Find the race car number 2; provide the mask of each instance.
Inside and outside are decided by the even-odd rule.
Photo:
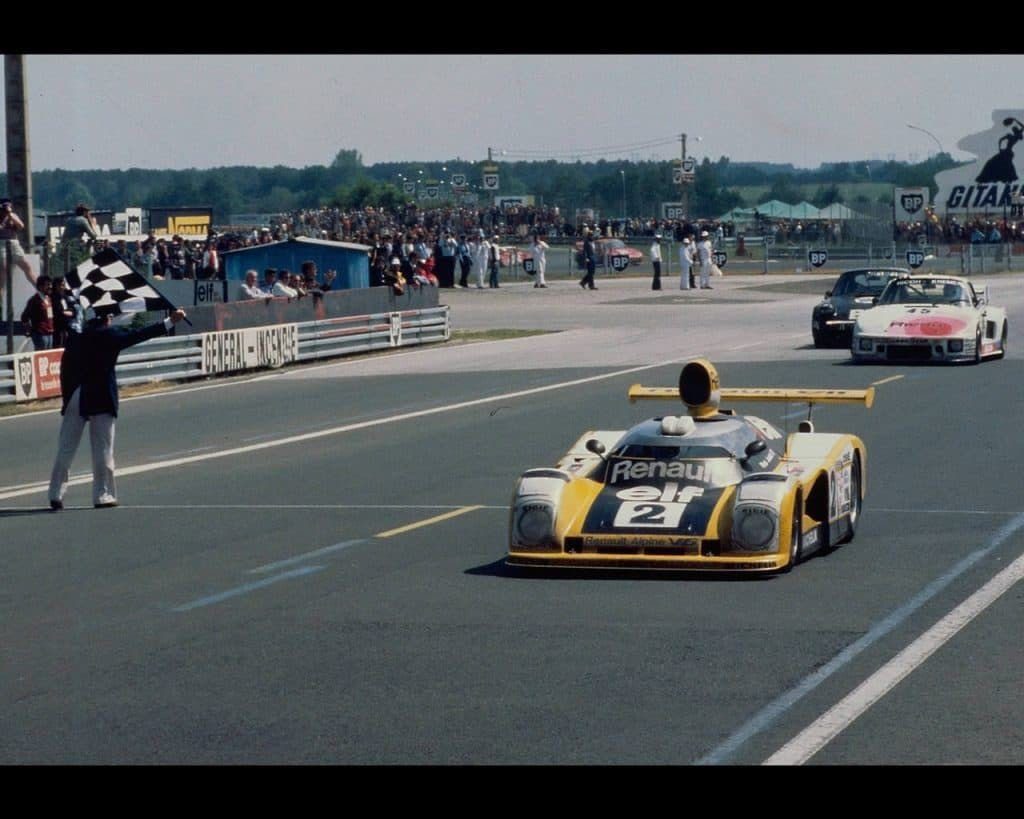
[[[613,523],[614,527],[674,528],[678,526],[687,504],[677,503],[662,504],[642,502],[624,503],[620,506]]]
[[[677,528],[690,499],[703,493],[702,488],[689,486],[678,492],[678,485],[670,482],[662,489],[651,487],[632,487],[618,492],[617,497],[624,501],[619,507],[612,525],[616,527],[659,528]]]

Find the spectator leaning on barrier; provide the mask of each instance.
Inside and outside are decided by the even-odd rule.
[[[54,312],[51,297],[51,280],[49,276],[41,275],[36,281],[36,292],[28,301],[20,317],[24,327],[25,335],[31,337],[35,351],[45,350],[53,348],[54,320]]]
[[[258,275],[256,269],[250,269],[246,271],[245,278],[239,289],[239,300],[255,299],[264,298],[268,295],[257,284]]]
[[[263,282],[260,288],[265,295],[270,296],[274,295],[273,291],[277,276],[277,271],[273,268],[266,268],[264,271]]]
[[[278,297],[297,298],[298,292],[290,285],[291,277],[291,273],[287,269],[283,269],[278,272],[277,280],[273,285],[271,292],[274,297]]]

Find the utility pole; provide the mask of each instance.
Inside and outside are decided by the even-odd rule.
[[[15,211],[24,218],[25,228],[19,238],[25,248],[30,250],[34,243],[34,225],[28,139],[28,127],[23,54],[6,54],[4,58],[5,80],[5,107],[7,154],[7,175],[8,193]],[[8,264],[6,273],[7,303],[7,353],[13,353],[13,286],[12,265]]]
[[[686,222],[690,223],[690,198],[689,185],[684,176],[681,181],[682,182],[684,201],[684,213]],[[686,144],[687,134],[681,133],[681,173],[686,160]]]

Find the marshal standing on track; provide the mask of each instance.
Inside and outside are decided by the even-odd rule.
[[[117,507],[113,449],[116,417],[118,413],[118,386],[115,373],[116,362],[121,351],[146,340],[167,334],[173,326],[185,318],[185,311],[177,309],[167,318],[136,331],[113,325],[114,311],[89,318],[81,335],[73,333],[63,356],[60,376],[63,400],[58,450],[52,471],[49,489],[50,509],[56,511],[63,509],[63,500],[68,484],[69,468],[79,445],[85,424],[89,422],[93,469],[93,503],[95,508]],[[145,301],[140,299],[123,302],[117,321],[122,322],[132,317],[134,308],[145,309]]]

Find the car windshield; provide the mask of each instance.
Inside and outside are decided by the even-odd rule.
[[[851,271],[841,276],[833,291],[833,296],[840,296],[879,295],[895,274],[891,272],[867,270],[861,271]]]
[[[955,280],[945,279],[897,279],[890,283],[879,298],[879,304],[923,304],[932,305],[949,304],[970,304],[970,299],[965,287]]]

